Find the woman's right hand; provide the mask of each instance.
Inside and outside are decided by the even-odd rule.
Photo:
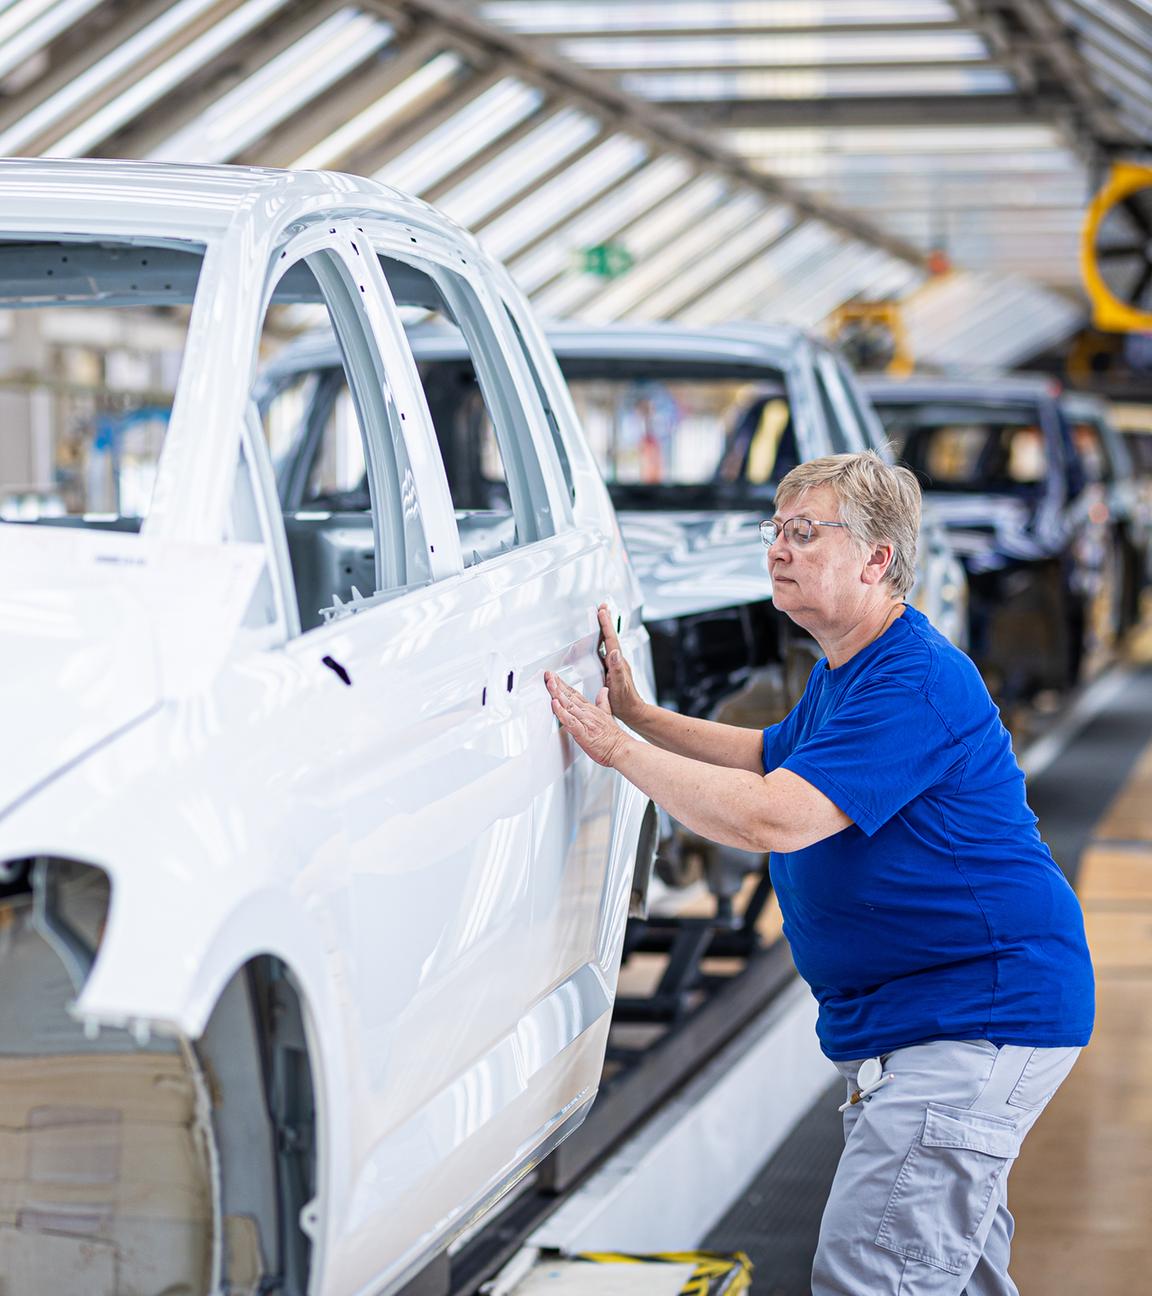
[[[630,666],[624,657],[610,611],[606,604],[601,604],[598,609],[598,618],[609,701],[612,713],[617,719],[634,728],[645,710],[646,704],[636,688]]]

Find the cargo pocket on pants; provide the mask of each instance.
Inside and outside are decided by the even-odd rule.
[[[969,1253],[972,1240],[980,1226],[1007,1165],[1018,1155],[1022,1136],[1013,1123],[1003,1119],[940,1104],[929,1103],[920,1137],[906,1156],[889,1199],[875,1239],[880,1247],[957,1275],[970,1264]]]

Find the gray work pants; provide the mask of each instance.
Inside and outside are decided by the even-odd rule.
[[[812,1281],[812,1296],[1019,1296],[1007,1270],[1014,1222],[1007,1206],[1007,1176],[1022,1140],[1074,1064],[1080,1049],[997,1046],[987,1041],[938,1041],[904,1048],[882,1056],[883,1070],[893,1078],[844,1114],[845,1146],[823,1216]],[[852,1094],[862,1060],[836,1064]]]

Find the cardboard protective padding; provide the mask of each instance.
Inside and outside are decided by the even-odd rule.
[[[213,1228],[212,1182],[206,1132],[198,1126],[196,1088],[181,1053],[166,1053],[0,1057],[0,1296],[42,1296],[49,1292],[104,1296],[154,1296],[158,1292],[201,1293],[209,1287]]]

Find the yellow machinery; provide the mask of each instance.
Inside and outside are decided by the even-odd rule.
[[[831,319],[830,339],[857,370],[884,371],[900,378],[912,372],[913,365],[899,304],[891,301],[852,301],[838,307]]]
[[[1081,248],[1081,273],[1092,304],[1094,326],[1110,332],[1152,332],[1152,168],[1128,162],[1114,164],[1105,183],[1089,207],[1082,233]]]

